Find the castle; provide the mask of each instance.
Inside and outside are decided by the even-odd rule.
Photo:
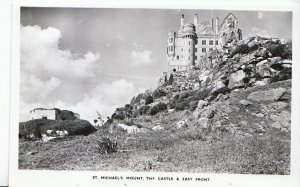
[[[219,19],[217,18],[205,21],[199,23],[197,14],[194,15],[194,23],[190,23],[184,24],[184,16],[182,13],[180,29],[176,32],[168,32],[167,51],[167,55],[168,67],[169,71],[184,71],[196,65],[200,66],[201,57],[210,52],[217,49],[218,50],[222,49],[228,41],[237,41],[242,40],[242,34],[241,29],[238,28],[238,18],[230,12],[223,20],[221,24],[219,24]]]

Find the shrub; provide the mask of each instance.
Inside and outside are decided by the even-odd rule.
[[[150,106],[146,105],[144,106],[142,106],[139,110],[140,115],[144,115],[147,114],[148,110],[149,112]]]
[[[37,120],[33,120],[25,122],[23,122],[19,123],[19,138],[24,138],[26,140],[34,140],[38,139],[42,137],[41,134],[41,126],[45,124],[47,120],[43,119],[39,119]]]
[[[133,117],[136,117],[140,115],[140,109],[137,109],[133,110]]]
[[[284,59],[292,59],[292,51],[289,49],[288,48],[285,44],[270,44],[267,48],[267,50],[273,55],[271,56],[276,56],[280,57]]]
[[[152,97],[156,99],[157,98],[159,98],[165,96],[166,96],[166,92],[163,90],[158,88],[158,89],[155,90],[152,95],[154,96]]]
[[[287,80],[292,78],[292,68],[285,68],[284,70],[280,71],[277,75],[273,76],[270,80],[270,83],[272,83],[280,81]]]
[[[158,113],[159,112],[163,111],[167,109],[167,104],[161,102],[151,108],[150,109],[150,115],[154,115]]]
[[[64,131],[65,129],[68,133],[68,135],[88,135],[95,132],[97,130],[88,121],[84,120],[63,120],[65,121],[59,120],[37,119],[36,120],[32,120],[25,122],[21,122],[19,125],[19,136],[20,138],[31,139],[36,139],[41,138],[41,133],[45,134],[47,130],[60,131]],[[30,134],[32,134],[35,136],[32,138],[30,138]]]
[[[117,145],[118,145],[116,141],[112,141],[112,140],[106,137],[105,138],[101,138],[101,139],[97,141],[97,146],[98,144],[97,148],[100,154],[110,154],[114,152],[117,152]]]
[[[146,96],[145,100],[146,100],[145,104],[147,105],[153,103],[154,102],[154,98],[150,95]]]
[[[178,110],[176,111],[181,110],[189,109],[189,101],[187,100],[183,100],[185,101],[180,101],[176,103],[175,110]]]
[[[209,91],[205,89],[203,90],[199,90],[201,89],[197,90],[195,94],[193,96],[193,100],[195,100],[200,101],[198,100],[203,100],[209,96]]]
[[[196,109],[198,105],[198,101],[191,101],[189,104],[189,109],[191,110],[195,110]]]
[[[125,114],[123,113],[113,113],[111,117],[113,119],[120,120],[124,120],[125,118]]]
[[[240,53],[243,54],[247,54],[253,51],[258,49],[260,47],[256,44],[251,47],[250,47],[246,44],[240,44],[242,45],[238,45],[235,50],[233,50],[230,56],[231,57],[232,57],[236,54]]]

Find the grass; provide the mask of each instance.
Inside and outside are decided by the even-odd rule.
[[[123,131],[116,129],[112,135],[109,131],[109,127],[100,128],[94,133],[87,136],[77,135],[44,143],[36,141],[26,141],[20,140],[19,147],[19,169],[72,170],[87,170],[94,171],[98,170],[109,171],[152,171],[175,172],[199,172],[243,174],[290,175],[290,132],[284,132],[268,127],[271,122],[267,117],[261,118],[251,114],[263,112],[260,104],[267,105],[269,101],[264,103],[252,101],[253,104],[247,107],[239,105],[239,101],[246,98],[251,92],[282,87],[289,89],[291,86],[291,81],[283,81],[267,85],[231,92],[229,97],[226,101],[218,102],[216,106],[220,112],[224,107],[224,113],[229,117],[228,121],[222,121],[222,127],[226,127],[232,123],[239,127],[238,131],[233,133],[223,128],[215,130],[209,129],[201,129],[196,118],[192,117],[192,112],[187,110],[168,113],[167,112],[159,113],[153,116],[145,116],[135,119],[134,123],[139,124],[149,129],[159,124],[164,127],[164,131],[150,131],[135,135],[131,134],[127,134]],[[99,154],[97,141],[106,136],[112,139],[118,136],[118,151],[111,154]],[[175,124],[180,120],[186,120],[188,128],[177,129]],[[213,124],[225,117],[216,113],[212,120]],[[286,101],[289,105],[284,109],[290,111],[290,95]],[[259,132],[258,125],[264,126],[264,133]],[[36,152],[36,154],[27,154],[30,152]]]
[[[102,170],[125,171],[134,171],[197,172],[232,173],[247,174],[289,174],[289,161],[290,145],[289,134],[270,133],[264,136],[240,137],[224,133],[220,139],[214,134],[207,135],[203,132],[188,129],[171,134],[167,131],[157,132],[127,136],[123,133],[119,134],[119,143],[121,143],[120,151],[109,155],[102,155],[98,153],[97,146],[97,140],[106,132],[100,130],[93,134],[88,136],[76,136],[54,142],[40,143],[42,142],[20,142],[20,154],[19,165],[20,169],[36,169],[59,170]],[[37,151],[36,155],[25,155],[30,151]]]

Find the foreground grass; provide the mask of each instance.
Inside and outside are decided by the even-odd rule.
[[[97,139],[102,136],[108,134],[104,130],[100,130],[93,134],[88,136],[76,136],[67,138],[67,139],[44,143],[38,142],[20,142],[19,161],[19,169],[26,169],[68,170],[102,170],[125,171],[157,171],[172,172],[176,171],[185,172],[205,172],[222,173],[253,174],[276,174],[285,175],[290,173],[290,136],[286,133],[270,132],[262,136],[255,135],[250,137],[238,136],[234,136],[229,134],[215,135],[211,134],[207,135],[203,132],[197,132],[189,130],[183,130],[176,133],[164,132],[151,132],[134,136],[127,136],[123,133],[118,134],[120,145],[120,151],[110,155],[102,155],[98,153],[97,144]],[[28,152],[34,152],[38,152],[33,155],[27,155]]]

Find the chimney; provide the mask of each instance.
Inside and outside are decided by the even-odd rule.
[[[194,24],[197,28],[198,24],[198,15],[196,14],[194,14]]]
[[[218,17],[216,18],[215,27],[216,27],[215,30],[216,34],[219,34],[219,21]]]
[[[182,14],[181,19],[181,27],[183,27],[184,23],[184,14]]]

